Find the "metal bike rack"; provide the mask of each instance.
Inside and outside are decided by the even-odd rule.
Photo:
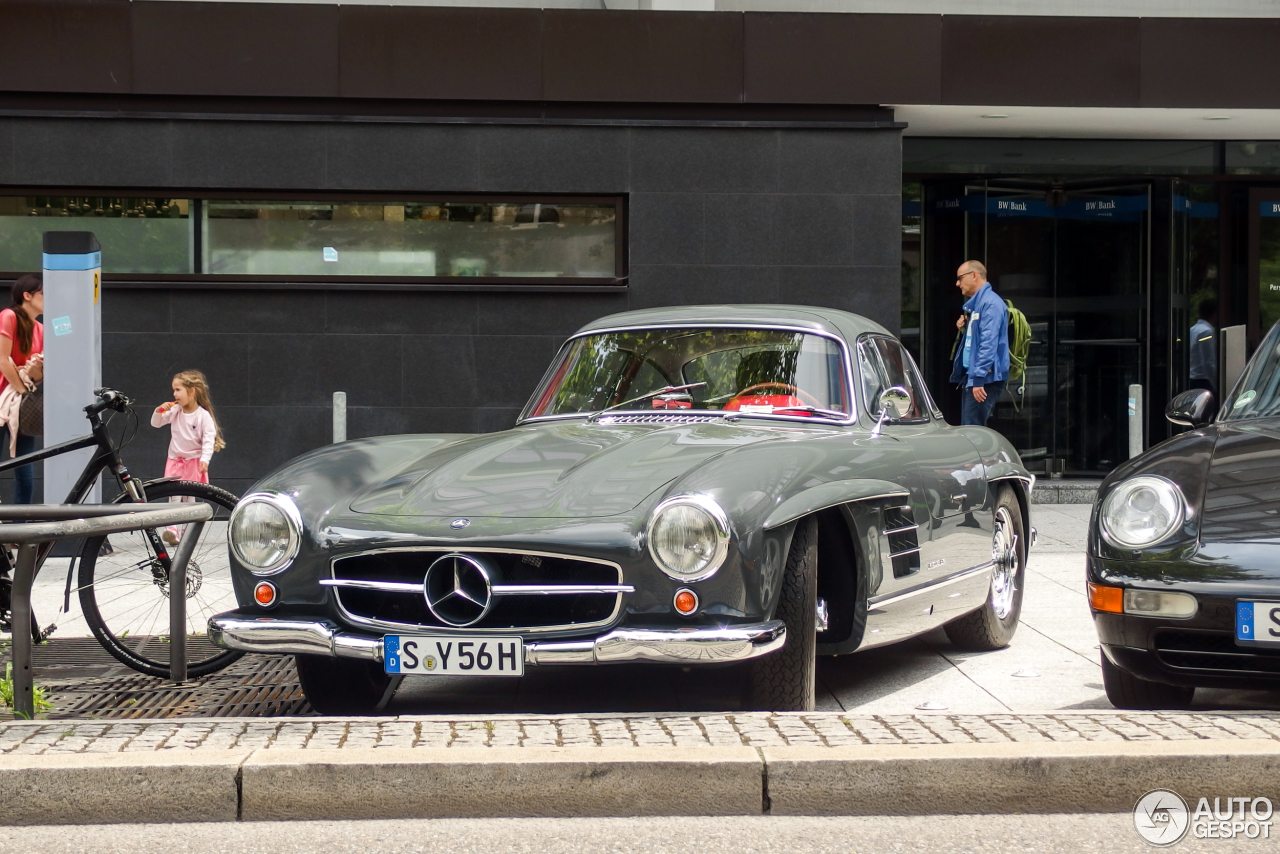
[[[14,711],[18,718],[34,719],[33,675],[31,668],[31,596],[41,544],[177,525],[188,526],[171,560],[169,580],[170,600],[170,679],[175,682],[186,681],[186,568],[204,525],[213,515],[213,507],[199,502],[104,505],[0,505],[0,522],[10,522],[0,527],[0,542],[19,544],[19,557],[14,571],[11,608],[12,620]]]

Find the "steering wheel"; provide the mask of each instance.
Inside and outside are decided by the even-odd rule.
[[[794,385],[780,382],[765,382],[752,385],[738,392],[730,402],[731,403],[745,397],[749,397],[759,390],[768,389],[779,389],[791,395],[798,397],[816,408],[822,408],[821,404],[815,396],[801,389]]]

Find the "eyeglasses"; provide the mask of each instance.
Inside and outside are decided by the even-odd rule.
[[[975,273],[976,271],[971,270],[957,277],[956,280],[957,283],[961,281],[966,277],[971,274]]]

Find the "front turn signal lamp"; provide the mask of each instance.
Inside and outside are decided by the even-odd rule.
[[[1186,619],[1194,616],[1198,610],[1198,602],[1194,596],[1186,593],[1115,587],[1088,583],[1090,605],[1096,611],[1131,615]]]
[[[277,596],[277,591],[275,586],[271,582],[265,581],[261,581],[255,586],[254,593],[255,601],[261,606],[266,607],[270,607],[275,604]]]
[[[1115,613],[1124,613],[1124,592],[1123,588],[1088,583],[1088,589],[1090,605],[1096,611]]]

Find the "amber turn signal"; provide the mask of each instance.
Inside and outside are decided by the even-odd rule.
[[[1090,604],[1093,610],[1114,613],[1123,613],[1123,588],[1106,586],[1088,583],[1088,589]]]
[[[254,595],[255,599],[259,605],[266,607],[273,605],[276,601],[277,593],[275,586],[271,582],[262,581],[257,584],[254,591]]]
[[[681,615],[688,615],[692,614],[697,610],[699,603],[697,595],[690,589],[685,588],[680,590],[675,594],[674,601],[674,607]]]

